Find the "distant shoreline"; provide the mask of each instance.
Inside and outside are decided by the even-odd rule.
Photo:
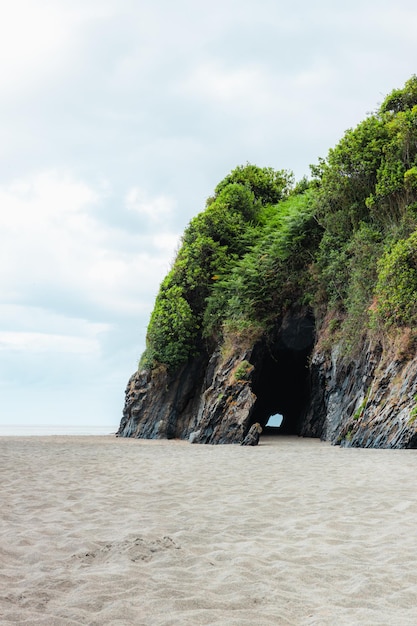
[[[49,425],[24,425],[20,426],[12,425],[0,425],[0,437],[10,437],[45,436],[101,436],[110,435],[114,436],[116,432],[116,427],[104,426],[73,426],[67,425],[63,426]]]

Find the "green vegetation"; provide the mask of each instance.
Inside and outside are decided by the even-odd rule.
[[[335,148],[311,168],[312,178],[295,184],[291,172],[252,165],[239,166],[218,184],[204,211],[192,219],[184,234],[179,251],[170,271],[162,283],[148,327],[146,350],[141,360],[141,367],[153,368],[162,364],[173,370],[192,357],[218,343],[231,346],[272,332],[288,308],[294,304],[311,306],[320,320],[326,319],[330,333],[337,331],[337,340],[342,340],[346,351],[354,353],[364,335],[372,332],[387,333],[417,325],[417,77],[413,76],[402,89],[394,90],[376,111],[353,129],[349,129]]]
[[[251,372],[253,371],[254,367],[249,361],[245,360],[243,360],[237,367],[235,371],[234,376],[236,381],[244,381],[248,379],[250,375]]]
[[[355,412],[353,416],[353,420],[357,421],[363,417],[364,413],[368,403],[369,395],[369,390],[364,399],[358,408]]]
[[[375,304],[374,315],[387,326],[413,326],[417,318],[417,230],[406,239],[402,239],[395,243],[382,257],[378,263],[378,279],[375,290],[376,303]]]
[[[412,409],[410,412],[410,416],[408,421],[408,425],[412,425],[417,419],[417,403]],[[417,402],[417,395],[415,395],[413,399],[416,404]]]

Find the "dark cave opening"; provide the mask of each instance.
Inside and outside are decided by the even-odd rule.
[[[251,414],[251,424],[259,422],[265,433],[283,435],[299,435],[302,424],[303,413],[308,405],[310,393],[310,385],[308,363],[314,343],[315,333],[314,318],[310,315],[298,315],[290,316],[283,322],[276,337],[267,344],[262,344],[258,346],[253,355],[253,361],[255,368],[252,384],[252,390],[257,398]],[[283,415],[281,426],[277,427],[267,427],[268,419],[275,414]]]

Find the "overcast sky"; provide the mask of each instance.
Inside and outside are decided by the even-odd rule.
[[[236,166],[247,162],[293,171],[297,179],[309,174],[309,167],[383,100],[384,96],[417,72],[417,6],[414,1],[354,0],[348,1],[213,0],[204,3],[191,0],[0,0],[0,257],[0,425],[96,425],[116,431],[121,415],[126,384],[144,348],[146,327],[159,284],[171,264],[180,235],[192,216],[202,210],[215,185]]]

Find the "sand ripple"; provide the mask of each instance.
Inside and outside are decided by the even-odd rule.
[[[414,486],[417,464],[417,451],[337,449],[317,441],[292,438],[264,438],[256,449],[237,446],[193,446],[183,442],[151,442],[98,437],[0,437],[1,500],[0,505],[0,623],[54,626],[88,625],[137,626],[199,625],[222,626],[291,626],[416,625],[417,619],[417,503]]]

